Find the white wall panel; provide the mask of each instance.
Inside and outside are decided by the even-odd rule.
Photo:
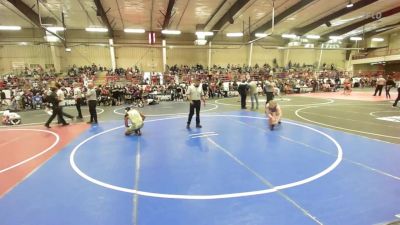
[[[245,64],[246,66],[248,62],[248,51],[249,51],[247,46],[229,46],[233,48],[217,49],[213,49],[212,52],[212,56],[211,65],[220,65],[224,67],[228,64],[232,64],[237,65],[237,64],[241,65]],[[215,47],[227,47],[225,46],[212,46]]]
[[[317,56],[316,51],[315,49],[290,49],[289,52],[289,59],[292,63],[293,64],[297,63],[301,65],[305,64],[308,65],[314,65],[318,60]]]
[[[6,45],[4,46],[0,46],[0,72],[3,73],[8,72],[13,70],[13,65],[20,64],[25,64],[28,68],[32,64],[38,64],[45,68],[45,64],[52,64],[52,59],[51,54],[50,47],[45,45],[23,46],[11,45]]]
[[[345,69],[345,64],[346,60],[345,55],[345,50],[323,50],[321,64],[326,63],[329,67],[332,63],[333,64],[339,69]],[[316,55],[317,58],[319,58],[319,51]]]
[[[381,70],[383,69],[379,67],[381,66],[376,65],[366,64],[361,64],[357,65],[354,65],[354,70],[353,68],[354,74],[355,75],[368,71],[376,71]]]
[[[167,48],[167,65],[171,66],[176,64],[179,65],[193,65],[200,64],[206,66],[208,65],[208,49],[192,48],[188,49],[180,48]]]
[[[273,60],[276,59],[280,67],[281,65],[282,67],[282,62],[283,52],[282,50],[274,49],[266,49],[259,46],[253,46],[252,65],[253,67],[256,63],[260,66],[264,65],[266,63],[270,65],[271,67],[273,64]]]
[[[392,53],[395,54],[399,54],[400,50],[399,52],[400,46],[400,32],[392,34],[390,36],[389,49],[396,49],[396,51]]]
[[[144,71],[153,72],[151,71],[158,72],[162,72],[162,48],[156,48],[134,47],[115,47],[116,61],[118,68],[122,67],[123,68],[133,67],[136,65]]]
[[[60,51],[61,61],[61,66],[63,69],[71,67],[73,65],[79,66],[90,65],[94,63],[97,65],[105,66],[110,69],[111,63],[109,47],[103,46],[74,46],[76,47],[71,47],[72,51],[70,52]]]

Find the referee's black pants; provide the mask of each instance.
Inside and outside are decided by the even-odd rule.
[[[192,100],[192,102],[194,103],[190,104],[190,108],[187,124],[190,124],[193,116],[194,114],[194,110],[196,110],[196,126],[199,125],[200,125],[200,115],[201,101],[199,100]]]
[[[78,112],[78,117],[76,117],[81,119],[83,118],[82,115],[81,108],[82,100],[81,98],[77,98],[76,101],[76,108]]]
[[[400,87],[397,88],[398,94],[398,95],[394,103],[393,102],[393,106],[397,106],[398,101],[399,103],[400,97]]]
[[[90,117],[90,122],[98,123],[97,118],[97,114],[96,110],[97,102],[96,100],[89,100],[88,102]]]

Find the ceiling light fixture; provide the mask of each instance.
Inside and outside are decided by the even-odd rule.
[[[282,36],[281,34],[282,38],[287,38],[294,39],[298,37],[296,34],[282,34]]]
[[[343,40],[343,37],[339,36],[329,36],[329,39],[332,40]]]
[[[108,32],[108,29],[107,28],[97,27],[89,27],[84,29],[88,32]]]
[[[370,41],[377,42],[383,42],[384,40],[384,38],[372,38],[372,40]]]
[[[194,44],[195,42],[195,45],[206,45],[207,41],[208,40],[195,40]]]
[[[194,33],[198,36],[213,36],[214,33],[212,32],[200,31],[198,31]]]
[[[232,33],[227,33],[226,36],[229,37],[242,37],[243,35],[243,33],[239,32],[236,32]]]
[[[256,37],[261,38],[266,37],[269,35],[265,33],[256,33],[255,36]]]
[[[59,40],[59,38],[55,36],[51,35],[47,35],[43,38],[48,42],[58,42]]]
[[[311,39],[320,39],[320,36],[318,35],[306,35],[306,38]]]
[[[66,29],[63,27],[46,27],[46,29],[53,32],[63,31]]]
[[[350,40],[355,41],[359,41],[363,40],[362,37],[350,37]]]
[[[288,47],[294,47],[302,45],[301,44],[301,42],[297,41],[292,41],[288,43]]]
[[[124,29],[124,32],[127,33],[145,33],[145,30],[143,29],[135,29],[128,28]]]
[[[350,8],[354,6],[354,5],[351,0],[349,0],[348,4],[345,6],[348,8]]]
[[[177,30],[162,30],[161,33],[164,34],[177,35],[181,34],[181,31]]]
[[[0,30],[7,30],[11,31],[16,30],[21,30],[21,27],[19,26],[0,26]]]

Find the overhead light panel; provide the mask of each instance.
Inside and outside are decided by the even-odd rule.
[[[370,41],[377,42],[383,42],[384,40],[384,38],[372,38],[372,40]]]
[[[7,30],[11,31],[16,30],[21,30],[21,27],[19,26],[0,26],[0,30]]]
[[[227,33],[226,36],[229,37],[242,37],[243,35],[243,33],[241,32],[236,32],[232,33]]]
[[[108,29],[107,28],[97,27],[89,27],[84,29],[87,31],[90,32],[108,32]]]
[[[332,40],[343,40],[343,37],[339,36],[329,36],[329,39]]]
[[[362,37],[350,37],[350,40],[355,41],[359,41],[363,40]]]
[[[198,36],[213,36],[214,33],[212,32],[200,31],[198,31],[194,33]]]
[[[294,39],[298,37],[296,34],[283,34],[281,35],[283,39],[284,38]]]
[[[46,29],[53,32],[63,31],[66,29],[63,27],[46,27]]]
[[[348,8],[350,8],[354,6],[354,5],[351,0],[349,0],[348,4],[345,6]]]
[[[59,40],[59,38],[55,36],[49,35],[47,35],[43,38],[48,42],[58,42]]]
[[[256,32],[255,37],[260,38],[266,37],[269,35],[265,33],[257,33]]]
[[[320,39],[320,36],[318,35],[306,35],[306,38],[311,39]]]
[[[162,30],[161,33],[164,34],[177,35],[181,34],[181,31],[177,30]]]
[[[300,42],[304,43],[308,43],[310,41],[306,38],[300,38]]]
[[[127,33],[145,33],[145,30],[143,29],[135,29],[128,28],[124,29],[124,32]]]
[[[207,41],[208,40],[195,40],[194,44],[195,42],[195,45],[206,45]]]
[[[71,52],[73,50],[70,48],[65,48],[66,53],[67,52]]]
[[[289,42],[288,45],[290,47],[294,47],[302,45],[301,44],[301,42],[295,41],[291,41],[293,42]]]

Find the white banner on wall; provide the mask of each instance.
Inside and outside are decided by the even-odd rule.
[[[15,69],[25,69],[25,62],[12,62],[12,68]]]

